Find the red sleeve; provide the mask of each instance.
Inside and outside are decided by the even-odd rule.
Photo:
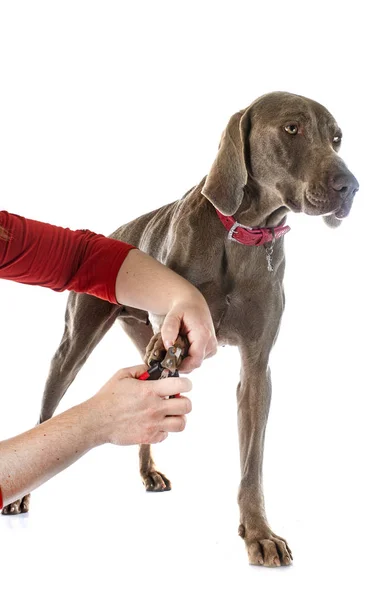
[[[123,261],[134,246],[85,230],[71,230],[32,220],[0,210],[0,225],[8,232],[9,240],[0,239],[0,278],[8,279],[26,284],[43,286],[59,292],[69,290],[90,294],[116,304],[115,288],[116,278]]]

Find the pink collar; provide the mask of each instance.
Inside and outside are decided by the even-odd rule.
[[[272,228],[254,228],[242,225],[235,220],[232,216],[225,216],[216,209],[215,209],[219,218],[228,232],[228,239],[232,240],[244,245],[253,246],[259,246],[269,242],[271,242],[281,237],[290,230],[290,226],[279,226]]]

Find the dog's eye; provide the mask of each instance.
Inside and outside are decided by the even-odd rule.
[[[337,145],[341,143],[342,137],[342,136],[338,134],[333,137],[333,144]]]
[[[296,135],[298,132],[298,125],[293,123],[285,126],[284,125],[284,129],[288,134],[292,135]]]

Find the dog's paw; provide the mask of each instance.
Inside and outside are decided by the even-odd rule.
[[[252,533],[241,524],[239,527],[239,534],[245,541],[248,553],[249,563],[252,565],[271,567],[288,566],[292,564],[293,558],[292,553],[285,539],[281,538],[275,534],[267,527],[256,528],[256,533]]]
[[[30,493],[21,499],[14,502],[8,505],[3,507],[2,512],[3,515],[17,515],[22,513],[26,513],[29,511],[30,497]]]
[[[166,351],[160,332],[152,337],[146,349],[144,361],[147,365],[150,365],[152,361],[162,361],[166,355]],[[178,336],[175,342],[176,346],[181,348],[183,357],[187,356],[189,345],[187,338],[184,336]]]
[[[147,492],[160,492],[167,491],[171,490],[171,483],[169,479],[163,474],[155,470],[153,470],[146,473],[142,474],[142,480]]]
[[[166,353],[166,351],[160,332],[152,337],[146,349],[145,358],[144,356],[144,361],[148,366],[154,361],[163,360]]]

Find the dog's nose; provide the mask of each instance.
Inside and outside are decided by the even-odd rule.
[[[342,199],[346,199],[354,196],[354,194],[358,191],[359,187],[358,181],[356,179],[350,172],[346,173],[339,173],[331,177],[330,184],[332,188]]]

